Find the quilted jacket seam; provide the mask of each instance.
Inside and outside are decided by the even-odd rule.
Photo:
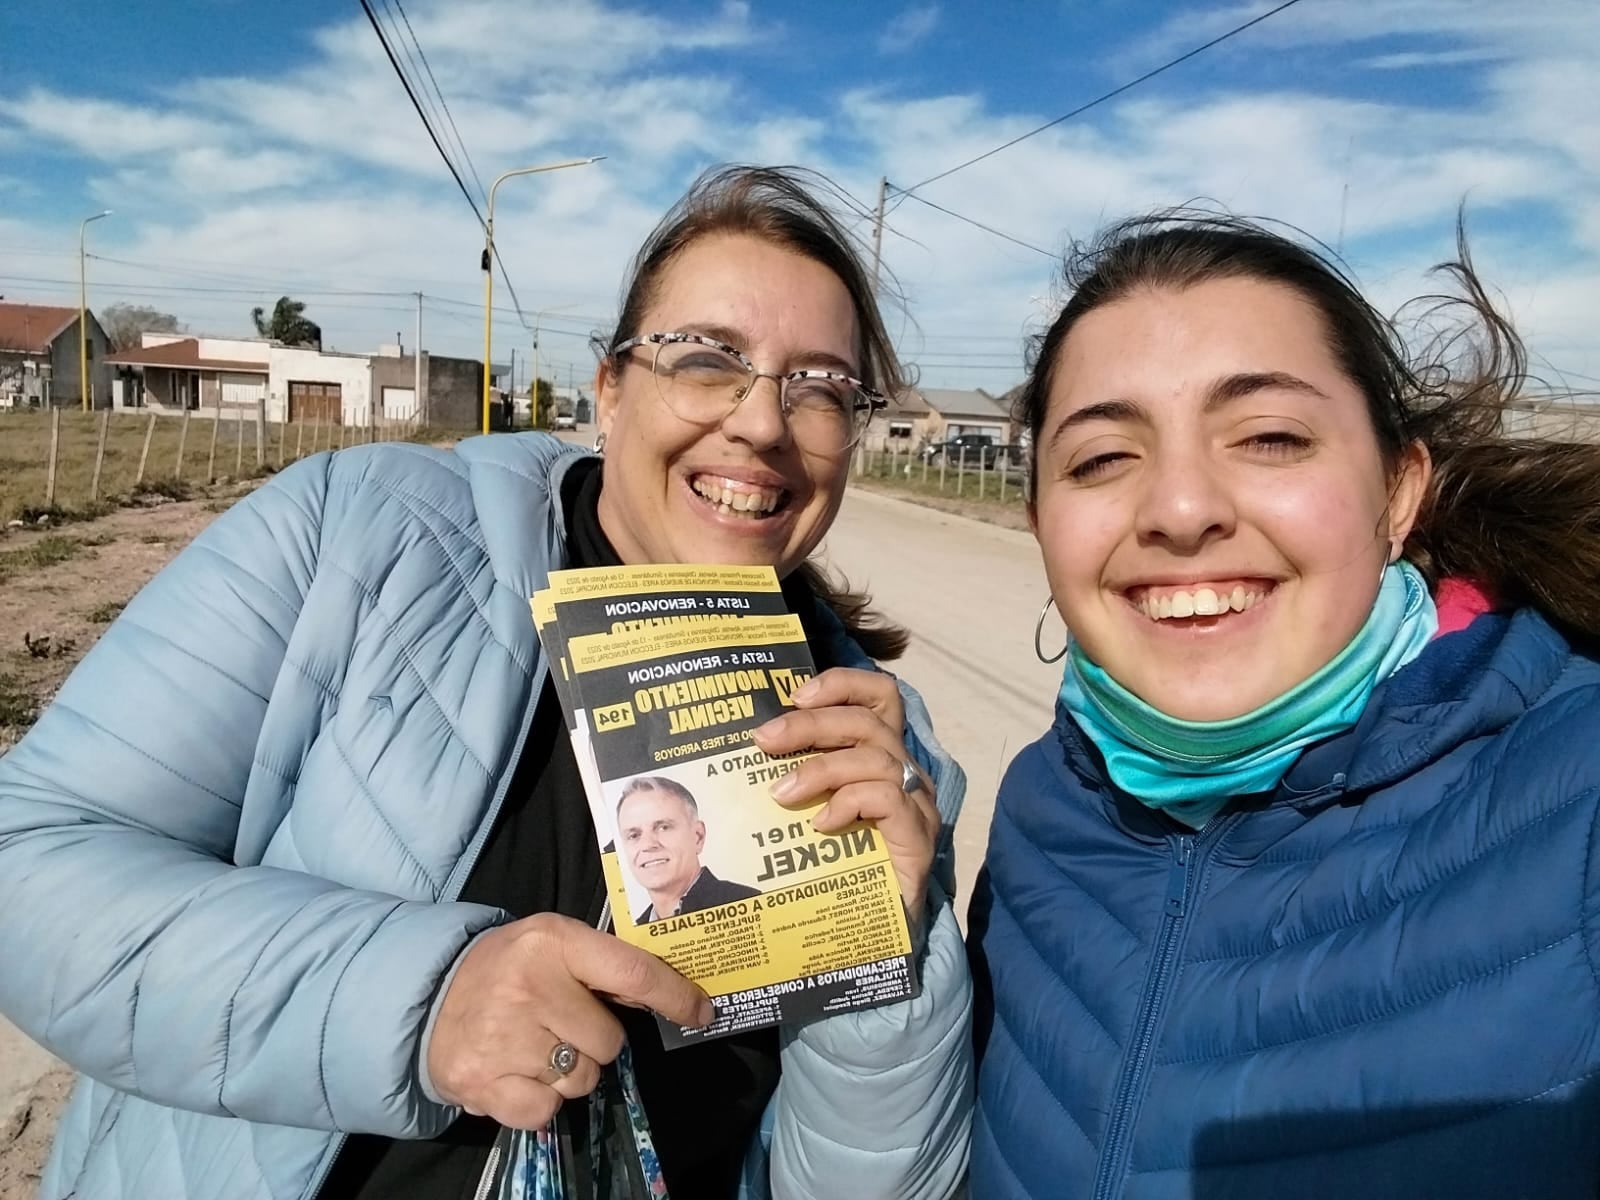
[[[1011,1049],[1013,1062],[1034,1076],[1052,1101],[1089,1146],[1099,1151],[1095,1141],[1066,1105],[1047,1079],[1043,1077],[1022,1051],[1021,1044],[1012,1034],[1004,1017],[997,1010],[994,1028],[1004,1036]]]
[[[1012,916],[1008,906],[1001,902],[994,905],[993,913],[1004,918],[1016,933],[1020,942],[1044,968],[1049,975],[1060,983],[1094,1025],[1106,1038],[1109,1044],[1121,1051],[1122,1045],[1095,1013],[1090,1009],[1080,993],[1049,961],[1026,934],[1019,922]]]
[[[401,490],[391,481],[374,477],[373,485],[395,499],[425,526],[434,537],[436,546],[449,562],[477,616],[488,631],[489,641],[502,647],[526,674],[534,672],[532,664],[524,661],[518,653],[499,639],[484,607],[472,591],[474,576],[451,542],[425,518],[420,510],[424,510],[446,526],[459,540],[468,542],[478,550],[479,572],[487,568],[492,583],[498,585],[487,550],[481,537],[470,532],[444,512],[420,497]],[[353,572],[339,564],[331,564],[338,566],[346,574],[356,578]]]
[[[217,674],[237,687],[246,694],[259,701],[264,705],[268,703],[268,697],[259,693],[243,680],[228,672],[221,669],[216,663],[193,652],[166,635],[134,620],[124,617],[122,622],[127,626],[137,630],[163,643],[184,657]]]
[[[226,1092],[233,1040],[232,1020],[239,993],[255,970],[268,948],[276,942],[280,929],[263,941],[230,996],[223,1024],[224,1038],[222,1070],[217,1099],[218,1108],[233,1117],[238,1116],[223,1102]]]
[[[325,1110],[334,1126],[338,1127],[339,1119],[333,1108],[326,1078],[326,1052],[328,1028],[331,1021],[331,1009],[337,998],[344,979],[350,968],[387,922],[403,905],[404,901],[396,901],[387,912],[373,926],[366,937],[347,959],[329,992],[328,1007],[324,1012],[319,1035],[317,1062],[318,1085],[322,1095]]]
[[[399,849],[406,862],[426,881],[431,892],[438,894],[439,886],[393,825],[381,807],[375,795],[364,781],[346,753],[337,736],[330,731],[329,741],[336,755],[349,774],[359,792],[365,799]]]
[[[1471,1115],[1411,1129],[1385,1137],[1359,1143],[1360,1148],[1369,1149],[1399,1142],[1447,1129],[1465,1126],[1489,1119],[1527,1104],[1538,1102],[1550,1094],[1600,1075],[1600,1066],[1542,1089],[1533,1095],[1507,1101]],[[1232,1170],[1267,1163],[1277,1163],[1328,1154],[1329,1148],[1319,1147],[1314,1149],[1206,1164],[1198,1167],[1187,1163],[1166,1167],[1150,1167],[1139,1173],[1152,1174],[1179,1169],[1186,1169],[1198,1173],[1210,1170]]]
[[[1064,880],[1109,918],[1136,944],[1143,946],[1144,942],[1134,930],[1127,926],[1117,914],[1073,876],[1056,868],[1049,858],[1027,835],[1015,819],[1007,815],[1004,820],[1018,836],[1023,846],[1043,862],[1052,874]]]
[[[237,560],[204,541],[196,541],[191,543],[189,548],[197,552],[209,554],[220,559],[233,571],[240,574],[272,595],[286,607],[298,616],[303,609],[305,603],[293,601],[280,590],[259,576],[247,570]]]
[[[1591,819],[1590,828],[1586,844],[1583,886],[1578,897],[1578,915],[1585,960],[1590,970],[1592,981],[1600,988],[1600,966],[1597,966],[1592,944],[1592,925],[1588,916],[1594,884],[1593,867],[1597,827],[1600,827],[1600,806]]]
[[[54,703],[88,725],[191,787],[235,808],[240,808],[241,804],[207,787],[104,726],[80,710],[58,699]],[[171,835],[152,826],[140,823],[130,815],[111,813],[95,804],[86,797],[74,796],[75,805],[89,810],[119,825],[126,825],[166,837]]]
[[[974,1141],[976,1137],[976,1125],[981,1121],[995,1150],[993,1161],[1004,1170],[1005,1174],[1013,1184],[1017,1193],[1026,1196],[1029,1190],[1023,1183],[1012,1164],[1009,1156],[1001,1146],[1000,1142],[981,1107],[974,1115]]]
[[[457,722],[453,720],[430,688],[427,678],[414,662],[411,645],[401,640],[395,622],[383,608],[377,595],[357,576],[339,563],[330,561],[326,565],[346,576],[372,603],[373,611],[380,616],[389,632],[395,636],[394,649],[406,668],[416,679],[421,691],[427,698],[451,732],[452,739],[486,778],[493,779],[493,773],[478,757],[467,742],[459,735]],[[490,643],[501,645],[491,634]]]
[[[1259,1043],[1246,1049],[1218,1054],[1200,1055],[1178,1058],[1160,1058],[1158,1064],[1164,1066],[1187,1066],[1220,1062],[1305,1043],[1386,1022],[1461,988],[1477,983],[1508,970],[1523,962],[1548,952],[1581,935],[1581,931],[1575,929],[1552,941],[1485,970],[1463,977],[1419,995],[1380,1013],[1364,1016],[1359,1019],[1303,1035],[1274,1042]]]
[[[1312,929],[1294,940],[1236,952],[1186,960],[1193,966],[1255,958],[1293,948],[1329,935],[1351,929],[1358,925],[1387,916],[1403,905],[1463,873],[1489,856],[1579,802],[1592,798],[1600,789],[1590,788],[1576,794],[1509,831],[1497,840],[1481,847],[1477,853],[1466,859],[1453,869],[1395,896],[1383,907],[1336,924]]]
[[[339,698],[339,693],[334,687],[331,681],[322,679],[313,673],[308,665],[287,654],[283,660],[285,665],[289,667],[320,690],[328,700],[332,701],[337,705]]]

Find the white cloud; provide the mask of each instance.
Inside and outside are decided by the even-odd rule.
[[[928,188],[927,199],[1049,250],[1125,214],[1200,197],[1296,224],[1346,248],[1380,303],[1390,306],[1424,286],[1422,268],[1447,253],[1450,222],[1463,195],[1473,216],[1535,210],[1551,223],[1559,268],[1506,242],[1477,241],[1483,273],[1504,288],[1536,351],[1575,371],[1600,376],[1600,341],[1590,327],[1600,296],[1600,128],[1589,118],[1592,67],[1572,61],[1578,6],[1555,0],[1507,15],[1482,0],[1393,0],[1395,26],[1421,42],[1375,44],[1367,65],[1389,53],[1488,55],[1474,99],[1449,105],[1358,100],[1291,87],[1271,94],[1219,88],[1172,101],[1162,89],[1139,90],[1082,121],[1067,122]],[[799,162],[824,170],[855,196],[870,201],[881,173],[902,188],[995,147],[1056,114],[1007,110],[989,94],[903,96],[878,88],[768,102],[740,82],[738,55],[758,64],[777,38],[737,4],[690,23],[592,0],[534,5],[518,0],[419,1],[407,10],[485,182],[508,166],[599,153],[606,163],[507,183],[496,199],[498,246],[526,310],[577,306],[546,319],[543,353],[584,373],[593,365],[577,333],[605,323],[630,254],[683,185],[706,164],[725,160]],[[105,256],[167,267],[168,274],[97,261],[91,274],[104,299],[150,300],[199,329],[244,332],[250,306],[314,287],[427,293],[463,303],[428,308],[426,338],[440,353],[479,353],[480,231],[421,128],[370,29],[359,17],[317,30],[300,69],[193,80],[158,107],[40,91],[0,103],[0,131],[25,153],[70,145],[91,159],[87,189],[120,215],[96,234]],[[911,201],[892,202],[884,261],[909,294],[909,315],[896,317],[928,383],[1005,389],[1021,375],[1020,338],[1038,318],[1056,263]],[[76,227],[46,217],[0,226],[0,273],[76,280]],[[411,326],[408,298],[307,295],[311,313],[342,348],[372,346]],[[1377,42],[1369,8],[1302,4],[1248,34],[1259,47]],[[1136,49],[1145,70],[1164,44],[1183,50],[1243,18],[1237,6],[1178,17]],[[252,285],[249,293],[111,292],[107,285],[155,281],[187,287]],[[496,320],[496,354],[530,340],[511,317]],[[12,259],[9,246],[41,246],[59,257]]]
[[[221,137],[222,129],[218,124],[184,113],[82,97],[68,96],[36,87],[19,100],[0,99],[0,114],[40,142],[64,144],[84,155],[104,161],[122,161],[175,150]]]
[[[907,52],[923,42],[932,35],[939,23],[941,14],[938,4],[922,4],[905,9],[893,18],[881,32],[877,44],[879,52],[885,54],[898,54]]]
[[[1475,63],[1500,61],[1505,56],[1500,51],[1485,47],[1469,49],[1440,51],[1400,52],[1374,56],[1360,61],[1357,65],[1362,68],[1372,70],[1413,70],[1421,68],[1456,66]]]

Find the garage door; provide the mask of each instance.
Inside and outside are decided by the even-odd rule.
[[[382,415],[387,420],[413,420],[416,415],[416,401],[414,388],[406,388],[383,386],[382,391]]]
[[[339,383],[300,381],[289,381],[290,420],[326,424],[342,424],[342,389]]]
[[[220,373],[221,391],[221,403],[224,408],[247,408],[253,412],[266,393],[266,380],[264,376],[236,373]]]

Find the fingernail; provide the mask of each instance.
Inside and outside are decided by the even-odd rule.
[[[709,998],[705,998],[698,1009],[696,1016],[696,1025],[702,1027],[711,1023],[715,1017],[715,1010],[714,1006]]]
[[[806,701],[813,697],[819,689],[819,684],[813,678],[794,691],[791,698],[797,703]]]
[[[779,717],[770,720],[752,731],[752,736],[758,739],[775,736],[782,727],[783,718]]]
[[[780,801],[794,794],[798,786],[798,782],[792,770],[773,784],[770,790],[771,796]]]

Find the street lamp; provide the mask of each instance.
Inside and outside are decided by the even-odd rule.
[[[510,170],[503,173],[494,180],[489,190],[485,223],[485,246],[481,260],[481,267],[485,275],[484,374],[482,400],[482,430],[486,435],[490,429],[490,392],[491,370],[492,291],[494,250],[493,231],[494,198],[497,189],[507,178],[588,165],[601,160],[606,156],[593,156],[585,159],[577,159]]]
[[[80,389],[83,411],[89,411],[91,401],[91,391],[87,365],[87,324],[85,246],[86,228],[89,223],[112,215],[112,210],[104,210],[83,220],[80,224]]]

